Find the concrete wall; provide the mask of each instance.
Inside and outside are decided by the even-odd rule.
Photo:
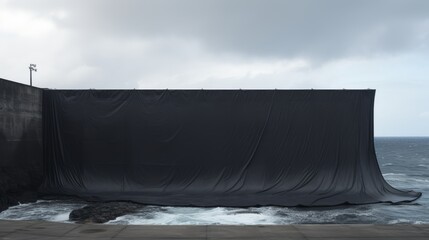
[[[43,165],[42,158],[42,89],[6,80],[0,78],[0,211],[19,202],[27,202],[37,199],[37,189],[41,182]]]

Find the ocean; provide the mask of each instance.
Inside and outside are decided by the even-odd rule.
[[[211,208],[146,206],[137,212],[132,214],[122,216],[106,224],[148,224],[171,225],[181,225],[185,224],[196,225],[220,224],[227,225],[245,224],[249,225],[270,224],[331,224],[335,223],[342,224],[399,224],[403,223],[420,224],[429,223],[429,137],[379,137],[374,140],[379,164],[385,179],[393,186],[400,189],[407,189],[422,192],[422,197],[414,202],[394,205],[385,203],[361,205],[352,205],[333,207],[262,207],[240,208],[217,207]],[[68,222],[68,215],[74,209],[85,206],[87,202],[72,200],[41,200],[35,203],[23,204],[12,207],[0,213],[0,219],[19,220],[42,220],[60,222]]]

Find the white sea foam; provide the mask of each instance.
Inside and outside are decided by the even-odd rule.
[[[417,178],[413,178],[412,180],[417,182],[428,183],[429,183],[429,179],[423,179]]]
[[[406,219],[394,219],[396,220],[392,220],[387,223],[390,224],[426,224],[429,222],[421,221],[417,221]]]
[[[136,213],[119,217],[115,220],[109,222],[109,224],[137,224],[186,225],[225,224],[225,225],[234,224],[244,224],[248,225],[261,224],[277,224],[281,221],[280,217],[275,215],[275,211],[267,207],[252,210],[236,208],[225,208],[221,207],[213,208],[202,208],[180,207],[164,207],[156,208],[154,207],[150,209],[144,209]]]
[[[49,219],[50,221],[59,222],[68,222],[69,220],[69,215],[71,211],[69,211],[56,215]]]
[[[406,176],[406,174],[396,173],[386,173],[382,175],[386,177],[387,176]]]
[[[108,224],[133,224],[186,225],[190,224],[195,225],[213,225],[220,224],[227,225],[231,224],[236,225],[244,224],[249,225],[270,224],[288,224],[311,223],[357,223],[361,222],[372,223],[374,222],[373,212],[370,208],[366,209],[354,208],[324,209],[326,210],[319,209],[315,210],[298,208],[266,207],[252,208],[225,208],[221,207],[215,208],[192,208],[170,207],[146,207],[138,212],[120,217],[115,220],[109,222]]]
[[[426,183],[424,184],[429,183],[429,179],[424,178],[420,177],[412,177],[405,175],[407,174],[393,173],[386,173],[382,175],[386,180],[396,182],[409,182]],[[413,185],[417,187],[420,185]]]
[[[79,208],[84,206],[85,204],[75,202],[59,201],[48,201],[40,200],[34,203],[21,204],[12,207],[0,213],[0,219],[13,220],[42,220],[60,222],[68,222],[68,217],[70,213],[73,209]]]

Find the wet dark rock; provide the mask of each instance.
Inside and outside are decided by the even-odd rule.
[[[7,209],[12,206],[25,203],[35,202],[38,200],[38,196],[37,192],[31,191],[22,191],[24,192],[12,193],[4,193],[0,192],[0,212],[1,212]]]
[[[41,171],[37,170],[36,167],[28,166],[3,166],[2,159],[0,153],[0,212],[4,211],[9,207],[17,205],[20,203],[26,203],[33,202],[37,201],[38,197],[37,190],[42,180]],[[1,145],[1,139],[0,142]]]
[[[135,203],[127,202],[106,202],[104,203],[95,203],[84,207],[80,209],[73,210],[69,216],[69,220],[79,223],[104,223],[115,219],[120,216],[135,212],[137,210],[143,207],[145,205]]]
[[[5,195],[0,194],[0,211],[1,213],[4,209],[5,210],[11,205],[8,197]]]

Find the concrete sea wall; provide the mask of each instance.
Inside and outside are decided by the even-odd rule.
[[[43,167],[42,138],[42,89],[10,81],[4,79],[0,79],[0,212],[10,206],[25,202],[37,200],[37,189],[41,183]]]

